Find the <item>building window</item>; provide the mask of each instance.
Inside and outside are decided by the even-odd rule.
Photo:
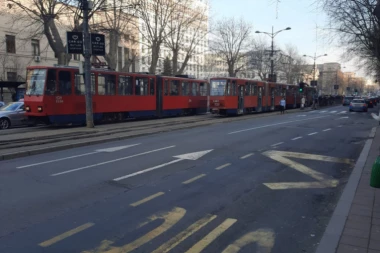
[[[128,66],[129,62],[129,48],[125,47],[124,50],[124,65],[127,66]]]
[[[15,40],[15,36],[11,35],[6,35],[6,49],[7,53],[16,53],[16,47]]]
[[[31,42],[33,52],[33,56],[40,56],[40,41],[36,39],[32,39]]]
[[[16,81],[17,79],[17,73],[15,72],[7,72],[7,81]]]

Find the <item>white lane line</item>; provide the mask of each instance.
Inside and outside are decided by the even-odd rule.
[[[177,159],[163,164],[146,169],[130,174],[117,178],[113,179],[115,181],[119,181],[132,177],[148,172],[164,167],[168,165],[173,164],[184,160],[182,159]]]
[[[287,121],[279,123],[272,124],[260,126],[252,128],[245,129],[232,132],[228,133],[228,135],[233,134],[249,131],[259,129],[268,127],[281,125],[289,123],[305,121],[315,119],[324,118],[329,116],[320,116],[322,117],[317,117],[305,119],[295,120],[291,121]]]
[[[323,130],[323,132],[330,131],[332,129],[330,128]]]
[[[152,153],[157,152],[163,150],[169,149],[175,147],[175,145],[171,146],[170,146],[162,148],[149,151],[133,155],[116,159],[108,161],[95,164],[82,167],[74,169],[61,172],[50,175],[53,176],[57,176],[61,175],[78,171],[98,166],[124,160],[129,159],[135,157],[141,156],[143,155]]]
[[[344,114],[348,112],[346,111],[341,111],[340,114]]]
[[[135,146],[142,144],[140,143],[136,144],[133,144],[125,146],[115,147],[103,149],[96,150],[95,152],[92,152],[78,155],[61,158],[37,163],[26,165],[20,166],[15,168],[19,169],[36,166],[44,164],[52,163],[54,162],[66,160],[81,157],[96,154],[103,152],[107,152],[108,153],[118,151],[127,148]]]
[[[59,161],[71,159],[75,158],[80,157],[91,155],[99,153],[100,152],[89,152],[91,153],[87,153],[79,155],[72,156],[58,159],[52,160],[47,161],[38,163],[31,164],[17,167],[15,168],[19,169],[35,166],[45,164],[51,163]]]
[[[377,127],[373,127],[371,130],[370,135],[369,133],[369,138],[371,138],[375,137]]]
[[[271,145],[273,147],[283,144],[285,142],[281,142]]]
[[[214,169],[216,170],[220,170],[231,165],[231,163],[227,163],[227,164],[222,165]]]
[[[291,140],[295,141],[293,140],[297,140],[302,138],[304,137],[299,136],[301,137],[297,137],[292,139]]]
[[[308,115],[297,115],[297,117],[306,117]]]
[[[328,111],[322,111],[319,113],[326,113]]]
[[[255,154],[253,153],[249,153],[251,154],[248,154],[244,156],[240,157],[240,159],[245,159]]]
[[[309,136],[313,135],[318,134],[318,132],[315,132],[308,134]]]
[[[340,126],[336,126],[339,128],[343,127],[343,125],[338,125]]]
[[[340,119],[348,119],[350,117],[346,116],[344,117],[337,118]]]

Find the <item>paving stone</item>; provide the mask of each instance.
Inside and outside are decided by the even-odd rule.
[[[376,218],[372,218],[372,222],[370,222],[374,225],[380,226],[380,219]]]
[[[371,223],[371,218],[366,216],[353,215],[349,215],[348,218],[348,220],[357,221],[355,222],[360,222]]]
[[[353,236],[345,235],[343,235],[340,240],[340,244],[341,243],[349,245],[353,245],[354,246],[366,248],[368,245],[369,238],[361,238]]]
[[[367,249],[365,248],[353,246],[351,245],[339,244],[339,245],[338,249],[336,253],[367,253]]]
[[[347,220],[345,227],[360,230],[366,232],[370,232],[371,228],[371,224],[368,222],[369,223],[362,222],[358,222],[350,220]]]
[[[364,232],[361,230],[360,230],[349,228],[346,227],[343,232],[343,235],[347,235],[356,237],[368,239],[369,237],[369,232]]]
[[[370,239],[369,245],[369,249],[380,250],[380,237],[379,240]]]

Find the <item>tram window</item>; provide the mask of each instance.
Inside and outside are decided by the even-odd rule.
[[[189,93],[191,93],[190,90],[190,84],[187,82],[182,82],[182,89],[181,93],[182,92],[181,94],[184,96],[192,95]]]
[[[226,85],[225,92],[226,97],[227,96],[231,95],[231,84],[228,80]]]
[[[155,79],[151,78],[150,79],[150,95],[154,95],[155,93]]]
[[[67,71],[60,71],[58,76],[59,80],[59,94],[62,95],[70,95],[72,94],[71,77],[71,72]]]
[[[200,95],[203,96],[207,96],[208,94],[208,84],[206,83],[200,83]]]
[[[236,96],[237,91],[236,88],[237,90],[236,81],[232,81],[232,87],[231,94],[232,96]]]
[[[169,92],[169,82],[170,81],[166,80],[164,82],[164,94],[165,96],[169,95],[168,90]]]
[[[81,75],[77,73],[75,73],[75,94],[78,95],[85,95],[85,87],[83,75]],[[94,73],[91,73],[91,88],[92,94],[95,94],[95,77]]]
[[[46,89],[45,94],[48,95],[53,95],[55,94],[57,90],[56,83],[56,70],[54,69],[48,69],[47,80]]]
[[[115,95],[116,93],[116,76],[114,75],[105,75],[105,95]]]
[[[105,95],[105,76],[101,74],[98,74],[98,95]]]
[[[135,95],[139,95],[144,96],[148,95],[148,88],[149,84],[148,82],[148,78],[143,78],[137,77],[135,83]]]
[[[132,77],[128,76],[119,76],[118,93],[120,95],[133,95],[133,88],[132,81]]]
[[[257,87],[257,83],[253,83],[252,86],[251,91],[251,95],[257,95],[258,92],[256,91],[258,90]]]
[[[194,82],[192,84],[192,94],[193,96],[197,96],[199,93],[198,83]]]
[[[246,83],[245,88],[245,94],[246,96],[250,96],[251,94],[251,84],[250,83]]]
[[[170,83],[170,95],[173,96],[179,96],[179,88],[180,82],[177,80],[172,80]]]

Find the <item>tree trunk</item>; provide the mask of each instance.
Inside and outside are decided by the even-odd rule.
[[[160,45],[156,43],[152,43],[152,55],[151,64],[149,69],[149,73],[151,74],[155,74],[157,66],[157,64],[159,56]]]
[[[178,53],[179,50],[172,50],[173,55],[172,62],[172,71],[173,75],[177,75],[178,73],[177,74],[178,66],[178,55],[179,51]]]
[[[188,54],[187,53],[184,61],[181,67],[177,72],[177,75],[181,75],[184,71],[187,65],[190,58],[190,55]]]
[[[234,68],[234,63],[228,63],[228,69],[229,77],[236,77],[236,74]]]
[[[109,51],[110,52],[106,53],[105,58],[107,62],[110,69],[115,70],[116,70],[117,66],[117,55],[119,37],[117,33],[117,31],[110,31],[109,34]]]

